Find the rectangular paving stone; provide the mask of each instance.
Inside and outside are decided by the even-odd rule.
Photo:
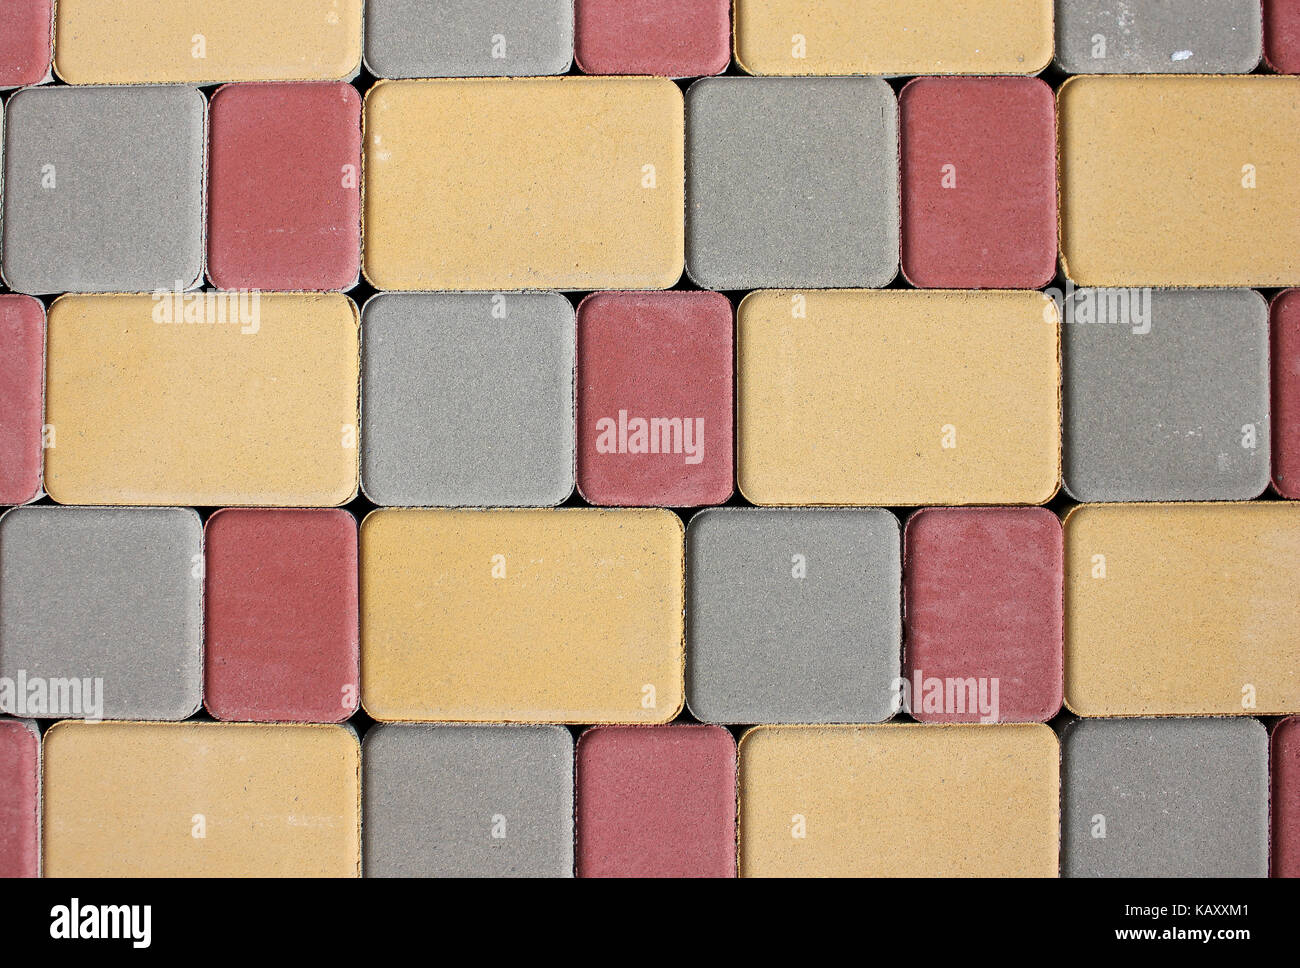
[[[1291,717],[1275,725],[1271,738],[1271,821],[1272,839],[1271,872],[1273,877],[1300,878],[1300,717]]]
[[[747,295],[737,311],[738,488],[750,502],[763,505],[847,504],[859,505],[1042,504],[1057,491],[1060,465],[1058,328],[1054,303],[1040,292],[888,291],[761,291]]]
[[[40,734],[35,721],[19,719],[0,719],[0,879],[38,877],[40,852],[39,837],[40,811]]]
[[[136,504],[330,506],[346,503],[356,494],[359,351],[358,311],[350,299],[342,294],[209,293],[62,297],[53,304],[48,318],[47,421],[58,443],[46,450],[46,488],[57,502],[69,504]]]
[[[365,105],[364,274],[376,288],[421,290],[668,289],[680,280],[683,262],[683,115],[681,91],[663,78],[563,78],[385,81],[369,89]]]
[[[1041,508],[932,508],[919,511],[908,519],[904,533],[905,696],[909,713],[923,722],[1045,722],[1061,711],[1063,626],[1062,599],[1063,540],[1060,521],[1052,511]]]
[[[575,59],[580,69],[586,74],[645,74],[673,77],[695,77],[723,73],[731,62],[731,5],[729,0],[575,0]]]
[[[369,498],[379,505],[424,506],[554,506],[568,499],[574,488],[574,390],[575,314],[566,297],[555,293],[473,294],[383,294],[368,301],[363,311],[363,393],[362,487]]]
[[[206,102],[201,92],[194,88],[42,87],[17,92],[6,104],[3,215],[3,278],[13,290],[37,295],[70,292],[134,292],[194,286],[203,272],[204,151]]]
[[[208,188],[208,277],[215,287],[225,289],[340,290],[351,289],[359,279],[361,239],[361,97],[352,85],[341,83],[228,85],[216,91],[211,101]]]
[[[0,402],[0,505],[25,504],[40,495],[43,456],[45,317],[44,307],[38,300],[19,294],[0,294]]]
[[[57,3],[55,69],[61,79],[71,84],[208,84],[234,81],[335,80],[354,77],[361,64],[362,0],[132,0],[127,5],[114,0],[61,0]]]
[[[1058,91],[1062,267],[1077,286],[1280,287],[1300,283],[1300,79],[1274,76],[1148,76],[1074,77]]]
[[[551,75],[566,73],[573,61],[574,13],[572,0],[459,0],[449,3],[438,0],[367,0],[366,13],[365,61],[371,73],[380,78],[412,78]]]
[[[727,878],[736,876],[736,742],[727,730],[714,726],[602,726],[584,731],[577,745],[576,780],[577,873],[579,877]]]
[[[1040,724],[942,726],[901,724],[878,726],[762,726],[747,732],[740,742],[739,813],[740,874],[751,877],[955,877],[1056,877],[1058,869],[1059,829],[1059,745],[1051,728]]]
[[[1262,725],[1256,720],[1177,719],[1081,720],[1070,723],[1062,733],[1062,875],[1069,877],[1263,877],[1268,871],[1268,736]]]
[[[1057,224],[1055,104],[1051,89],[1040,79],[1016,77],[976,78],[922,77],[909,82],[900,95],[903,200],[902,271],[913,285],[925,288],[1039,288],[1054,279],[1057,262]]]
[[[1300,499],[1300,290],[1291,289],[1278,294],[1271,303],[1271,350],[1272,394],[1271,398],[1272,478],[1275,489],[1285,498]]]
[[[1263,716],[1300,712],[1300,668],[1295,661],[1294,617],[1300,605],[1300,506],[1288,502],[1082,505],[1065,519],[1065,702],[1075,714],[1091,717],[1172,715]]]
[[[1254,290],[1113,290],[1081,289],[1065,300],[1062,333],[1063,387],[1064,487],[1080,502],[1246,500],[1256,497],[1268,487],[1270,439],[1268,307]]]
[[[373,718],[383,721],[431,721],[595,723],[663,723],[676,718],[683,700],[683,534],[680,519],[668,510],[583,510],[380,510],[370,514],[361,525],[360,554],[363,706]]]
[[[338,509],[227,509],[211,514],[204,528],[205,707],[216,719],[234,721],[340,722],[354,715],[359,704],[359,636],[356,520],[349,511]]]
[[[692,280],[705,289],[734,290],[767,287],[883,287],[897,275],[899,256],[898,111],[895,94],[878,78],[762,79],[728,77],[704,79],[693,84],[687,94],[686,200],[686,266]]]
[[[54,0],[17,0],[0,5],[0,90],[42,83],[50,78],[53,49],[52,29]]]
[[[976,0],[827,0],[735,0],[735,54],[740,67],[751,74],[885,74],[890,75],[1038,73],[1050,62],[1052,47],[1052,0],[1006,0],[993,4]]]
[[[353,730],[340,726],[209,723],[60,723],[49,728],[44,739],[44,870],[50,877],[357,877],[360,869],[360,748]]]
[[[202,535],[198,514],[187,508],[76,508],[33,506],[13,509],[0,518],[0,677],[16,684],[11,701],[0,713],[43,718],[182,720],[198,711],[202,694]]]
[[[724,503],[734,491],[733,307],[724,295],[708,292],[592,293],[578,307],[577,420],[579,439],[577,451],[578,487],[585,500],[596,505],[681,507]]]
[[[1262,25],[1260,0],[1131,0],[1119,4],[1109,0],[1056,0],[1056,64],[1070,74],[1132,74],[1165,73],[1211,74],[1250,73],[1259,64],[1262,50]]]
[[[709,509],[693,516],[688,529],[688,637],[687,696],[691,713],[702,721],[730,724],[880,722],[893,716],[902,637],[899,521],[887,509]]]
[[[572,877],[574,868],[574,742],[567,728],[555,726],[500,726],[379,724],[367,731],[363,744],[365,823],[363,831],[364,872],[369,877]]]
[[[1265,56],[1269,65],[1278,73],[1300,74],[1300,6],[1292,0],[1263,0]]]

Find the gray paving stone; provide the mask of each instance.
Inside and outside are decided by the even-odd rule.
[[[555,293],[402,293],[377,295],[364,306],[362,328],[362,489],[373,502],[389,506],[555,506],[568,498],[574,488],[574,402],[575,312],[567,298]]]
[[[366,7],[366,63],[371,72],[382,78],[409,78],[552,75],[565,73],[572,63],[574,46],[573,0],[368,0]]]
[[[1056,0],[1056,64],[1072,74],[1098,73],[1250,73],[1262,57],[1262,16],[1260,0]]]
[[[3,278],[16,291],[32,294],[72,292],[138,292],[196,285],[203,271],[203,174],[206,104],[200,90],[176,86],[143,87],[43,87],[20,91],[9,100],[6,118],[3,223]]]
[[[199,515],[187,508],[101,508],[30,506],[14,509],[0,518],[0,676],[11,681],[92,680],[91,692],[82,692],[81,709],[48,710],[43,718],[94,716],[86,697],[95,694],[94,679],[102,679],[102,715],[104,719],[185,720],[199,709],[202,692],[202,536]],[[30,709],[5,710],[41,718],[41,712]]]
[[[573,875],[573,793],[574,745],[570,732],[561,726],[394,725],[373,726],[366,734],[363,747],[363,865],[366,876],[560,877]]]
[[[687,272],[696,283],[709,289],[885,287],[898,271],[900,219],[897,100],[890,86],[878,77],[803,78],[727,77],[702,79],[690,87],[686,98]]]
[[[1253,289],[1234,290],[1150,290],[1149,315],[1140,309],[1140,290],[1110,290],[1128,295],[1133,312],[1126,313],[1101,290],[1079,290],[1066,305],[1062,344],[1063,377],[1064,486],[1080,502],[1242,500],[1257,497],[1268,486],[1270,470],[1268,306]]]
[[[899,673],[901,654],[901,603],[900,526],[887,509],[803,509],[709,509],[694,516],[688,526],[687,701],[692,714],[706,722],[733,724],[788,723],[875,723],[891,718],[895,710],[893,684]]]
[[[1261,723],[1253,719],[1081,719],[1067,726],[1063,735],[1063,814],[1062,875],[1075,877],[1260,877],[1267,876],[1269,819],[1268,734]]]

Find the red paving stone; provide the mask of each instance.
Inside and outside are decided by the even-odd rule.
[[[1271,753],[1272,779],[1272,824],[1273,839],[1271,871],[1274,877],[1300,877],[1300,717],[1291,717],[1278,723],[1272,734]]]
[[[24,295],[0,294],[0,505],[17,505],[31,500],[39,493],[42,462],[44,339],[44,310],[40,301]]]
[[[205,673],[205,705],[217,719],[241,721],[340,722],[357,710],[359,667],[356,521],[349,512],[335,509],[225,509],[214,514],[206,524]]]
[[[1037,78],[920,78],[911,81],[900,94],[903,207],[902,270],[915,286],[931,288],[1039,288],[1055,276],[1057,255],[1055,100],[1049,86]]]
[[[733,493],[733,325],[730,301],[720,294],[704,292],[610,292],[587,296],[578,309],[577,405],[578,421],[578,490],[587,501],[599,505],[687,507],[723,503]],[[671,425],[666,444],[661,433],[638,432],[655,419],[681,421]]]
[[[38,869],[38,831],[39,737],[34,727],[24,720],[0,720],[0,878],[36,877]]]
[[[211,100],[210,121],[208,274],[213,285],[225,289],[340,290],[350,288],[359,276],[360,254],[361,100],[355,88],[346,83],[305,83],[301,84],[233,84],[219,89]]]
[[[730,3],[726,0],[575,0],[575,60],[582,71],[589,74],[646,74],[673,77],[692,77],[719,74],[729,66],[731,39]]]
[[[39,83],[45,79],[50,69],[52,57],[52,18],[53,0],[6,0],[0,4],[0,87],[16,87]]]
[[[733,877],[736,873],[736,743],[728,731],[718,726],[672,725],[649,727],[596,727],[585,732],[577,743],[576,798],[577,874],[584,877],[616,876],[665,877]]]
[[[1063,684],[1062,527],[1056,515],[1043,508],[944,508],[919,511],[908,520],[904,533],[905,674],[909,682],[953,679],[989,679],[986,696],[992,699],[992,679],[997,679],[998,721],[1047,721],[1061,709]],[[913,716],[924,722],[979,722],[980,712],[925,712],[924,699],[913,685]]]
[[[1295,74],[1300,73],[1300,0],[1263,0],[1265,54],[1268,64],[1280,73]]]
[[[1292,289],[1281,293],[1274,299],[1271,308],[1272,428],[1272,477],[1274,486],[1283,497],[1300,500],[1300,290]]]

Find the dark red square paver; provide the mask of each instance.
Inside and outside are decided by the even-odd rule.
[[[1278,294],[1273,300],[1271,308],[1272,430],[1273,485],[1282,496],[1291,499],[1300,499],[1300,289],[1291,289]]]
[[[720,294],[705,292],[612,292],[589,295],[579,306],[577,372],[578,488],[584,498],[595,505],[684,507],[723,503],[733,492],[733,325],[730,301]]]
[[[17,87],[40,83],[49,73],[52,57],[52,20],[53,0],[6,0],[0,3],[0,88]]]
[[[619,876],[638,877],[733,877],[736,873],[736,744],[730,732],[718,726],[671,725],[650,727],[599,727],[587,730],[579,740],[576,755],[576,802],[577,874],[583,877]]]
[[[213,285],[226,289],[340,290],[350,288],[359,276],[360,250],[361,101],[356,89],[346,83],[298,83],[294,84],[232,84],[219,89],[211,100],[210,121],[208,274]]]
[[[902,270],[915,286],[931,288],[1039,288],[1056,275],[1057,223],[1055,108],[1051,88],[1036,77],[951,78],[925,77],[912,80],[900,94],[903,207]]]
[[[575,0],[575,60],[582,71],[589,74],[645,74],[672,77],[693,77],[720,74],[730,63],[731,31],[729,0]]]
[[[1300,0],[1263,0],[1265,54],[1268,64],[1277,72],[1291,74],[1300,73]]]
[[[1056,515],[1043,508],[941,508],[918,511],[907,522],[904,537],[904,673],[909,684],[912,716],[924,722],[1044,722],[1060,711],[1063,691],[1062,527]],[[936,683],[948,694],[948,680],[963,682],[976,679],[976,708],[964,697],[965,712],[953,701],[930,706]],[[986,701],[984,713],[978,708],[981,697]]]
[[[358,708],[359,652],[356,518],[339,509],[224,509],[211,516],[205,528],[206,581],[205,614],[205,705],[216,719],[238,721],[341,722]]]
[[[42,454],[44,340],[45,311],[39,301],[26,295],[0,294],[0,505],[18,505],[34,499],[40,490]]]
[[[35,877],[38,871],[39,775],[39,735],[34,725],[24,720],[0,719],[0,878]]]
[[[1300,878],[1300,717],[1293,716],[1278,723],[1273,732],[1271,744],[1272,806],[1272,860],[1271,867],[1272,877]]]

